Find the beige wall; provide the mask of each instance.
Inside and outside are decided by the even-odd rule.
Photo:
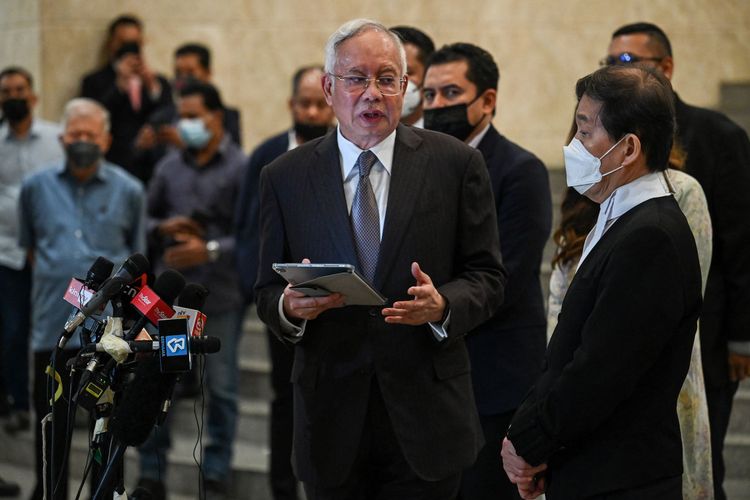
[[[671,37],[676,58],[675,87],[687,102],[716,107],[720,82],[750,80],[750,3],[746,0],[623,0],[619,2],[600,0],[359,0],[94,0],[0,0],[0,67],[12,63],[24,64],[36,75],[43,103],[42,116],[57,120],[65,101],[77,92],[80,76],[97,65],[106,24],[119,13],[132,12],[144,19],[147,38],[146,54],[153,68],[170,75],[173,48],[186,41],[201,41],[214,49],[214,76],[227,102],[242,109],[246,149],[253,147],[266,137],[288,126],[286,107],[290,76],[297,66],[322,61],[322,47],[329,33],[347,19],[366,16],[388,24],[413,24],[430,33],[437,45],[458,41],[470,41],[486,48],[495,56],[501,71],[499,112],[495,124],[512,139],[538,154],[551,166],[561,165],[561,145],[570,123],[574,103],[573,88],[576,79],[593,70],[605,52],[611,32],[621,24],[641,20],[657,21]]]

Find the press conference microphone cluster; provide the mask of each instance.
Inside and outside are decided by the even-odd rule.
[[[64,325],[64,330],[58,342],[58,348],[63,349],[78,326],[88,317],[104,306],[108,301],[114,297],[128,284],[132,282],[141,275],[147,272],[150,266],[148,260],[143,255],[136,253],[129,257],[122,265],[113,276],[102,282],[100,287],[92,297],[83,304],[80,311]]]

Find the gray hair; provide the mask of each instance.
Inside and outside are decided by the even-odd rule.
[[[93,116],[101,118],[104,126],[104,132],[107,133],[110,131],[110,114],[101,104],[94,100],[87,98],[74,98],[67,103],[63,111],[62,124],[63,131],[67,128],[68,123],[72,118],[81,117],[88,117]]]
[[[398,49],[400,57],[401,69],[401,77],[405,76],[407,68],[405,50],[399,36],[395,33],[379,22],[367,19],[355,19],[342,24],[329,38],[325,47],[325,73],[332,73],[335,65],[338,47],[347,40],[367,31],[379,31],[389,36]]]

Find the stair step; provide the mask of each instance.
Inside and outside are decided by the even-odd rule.
[[[746,434],[727,434],[724,445],[724,459],[726,467],[726,477],[734,479],[746,479],[750,478],[750,435]]]
[[[239,402],[236,440],[261,445],[268,443],[269,410],[268,401],[255,399],[248,400],[242,399]],[[197,427],[195,414],[200,412],[200,402],[186,399],[179,401],[171,410],[171,424],[174,431],[186,434],[197,431]],[[207,417],[204,413],[204,424]]]
[[[237,440],[235,444],[232,466],[231,490],[235,498],[252,498],[256,500],[270,499],[267,482],[268,448],[264,445],[253,444]],[[182,432],[175,432],[172,437],[172,446],[168,454],[167,486],[173,500],[180,499],[171,495],[172,492],[192,498],[197,498],[199,469],[193,458],[193,450],[196,444],[196,433],[189,437]],[[29,478],[23,480],[33,483],[34,454],[33,437],[31,432],[24,432],[12,437],[0,432],[0,449],[13,450],[2,460],[3,466],[22,468],[30,472]],[[71,482],[77,488],[84,469],[88,452],[88,445],[86,431],[77,428],[74,433],[69,458]],[[125,453],[125,467],[126,487],[131,491],[139,478],[137,450],[130,448]]]

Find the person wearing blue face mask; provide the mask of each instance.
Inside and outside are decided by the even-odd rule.
[[[523,498],[535,498],[545,491],[549,500],[576,498],[619,500],[681,500],[683,464],[677,400],[690,363],[701,302],[701,273],[696,243],[688,223],[662,174],[668,163],[674,135],[675,115],[671,85],[663,75],[643,66],[608,66],[577,81],[576,136],[564,150],[567,183],[601,206],[595,226],[585,240],[579,267],[567,291],[545,357],[542,373],[513,417],[502,447],[503,467]]]
[[[160,273],[166,268],[178,269],[189,281],[204,285],[211,291],[202,310],[208,317],[205,333],[221,338],[222,349],[206,361],[206,380],[208,392],[208,439],[203,467],[209,498],[223,498],[227,491],[237,418],[238,365],[236,356],[244,308],[235,267],[234,213],[242,175],[247,159],[223,127],[223,105],[218,91],[208,83],[192,82],[181,89],[177,105],[180,119],[177,128],[186,148],[172,150],[157,166],[148,188],[148,228],[155,273]],[[163,429],[140,449],[141,479],[139,486],[150,491],[154,498],[165,498],[164,486],[159,480],[165,477],[166,453],[169,438],[168,429]]]

